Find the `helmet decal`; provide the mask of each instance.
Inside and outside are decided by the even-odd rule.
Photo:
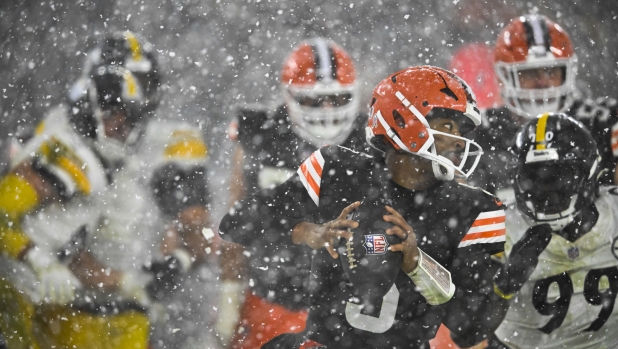
[[[528,47],[531,52],[537,54],[544,54],[550,50],[551,44],[551,38],[546,23],[543,18],[537,15],[532,15],[528,16],[523,16],[521,19],[526,36]]]
[[[446,82],[446,81],[442,75],[438,73],[437,75],[441,78],[444,83],[445,87],[442,89],[440,89],[441,92],[454,99],[455,99],[457,102],[458,98],[453,91],[449,88],[447,83]]]
[[[337,61],[332,48],[325,40],[316,40],[311,45],[314,56],[316,80],[326,82],[332,81],[337,79]]]

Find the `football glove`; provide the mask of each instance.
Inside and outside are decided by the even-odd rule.
[[[184,275],[189,269],[191,262],[191,258],[187,252],[183,250],[177,249],[172,254],[165,256],[164,260],[154,261],[151,265],[143,268],[153,274],[153,278],[146,287],[146,291],[152,300],[164,300],[169,298],[173,294],[180,284]]]
[[[75,291],[82,287],[79,281],[66,265],[60,263],[54,254],[44,251],[37,247],[33,247],[26,253],[25,260],[35,273],[39,281],[36,290],[42,302],[56,304],[66,304],[72,302],[75,297]]]
[[[543,224],[530,227],[521,239],[515,243],[506,261],[496,273],[494,277],[494,290],[496,294],[505,299],[509,299],[520,290],[523,285],[531,276],[537,265],[539,256],[545,249],[551,240],[552,236],[552,228],[547,224]]]

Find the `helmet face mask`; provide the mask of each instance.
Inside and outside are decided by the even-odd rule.
[[[129,151],[138,141],[149,117],[148,113],[144,110],[145,100],[139,80],[128,70],[117,65],[96,67],[93,71],[89,92],[91,103],[94,107],[93,119],[97,129],[91,140],[94,146],[98,149],[101,156],[112,162],[122,161]]]
[[[531,15],[517,18],[504,28],[498,39],[494,52],[494,67],[501,86],[501,93],[504,103],[519,115],[532,119],[542,112],[560,112],[568,108],[572,103],[575,90],[575,82],[577,67],[577,58],[573,51],[570,39],[560,26],[543,16]],[[549,84],[545,81],[539,81],[540,85],[535,87],[522,86],[520,79],[522,73],[541,70],[550,70],[558,67],[562,72],[562,80],[560,84]]]
[[[292,126],[292,130],[302,138],[318,147],[327,144],[339,144],[346,140],[353,129],[353,125],[358,113],[360,103],[353,62],[347,53],[340,47],[331,41],[319,38],[301,43],[284,62],[281,83],[284,98]]]
[[[563,114],[543,114],[540,118],[530,121],[518,132],[516,144],[513,148],[513,152],[518,158],[518,164],[515,175],[515,193],[518,209],[532,224],[549,224],[554,231],[560,231],[577,217],[582,209],[592,204],[596,197],[599,157],[595,142],[583,125]],[[536,138],[543,138],[540,142],[536,142]]]
[[[465,82],[452,73],[443,69],[429,66],[422,66],[405,69],[386,78],[375,88],[366,133],[369,144],[379,150],[384,151],[378,139],[383,139],[395,149],[404,151],[431,161],[435,178],[442,180],[451,180],[456,176],[466,178],[474,171],[482,153],[481,147],[473,141],[461,136],[480,124],[480,115],[474,95]],[[427,118],[440,118],[454,120],[458,126],[459,134],[445,132],[432,127]],[[436,142],[442,139],[461,144],[461,149],[452,149],[441,155],[436,146]]]
[[[544,62],[514,64],[500,63],[496,63],[496,72],[502,87],[501,95],[507,106],[512,109],[518,114],[525,117],[530,118],[547,111],[560,112],[569,107],[573,101],[573,94],[575,90],[575,75],[577,61],[575,57],[567,59],[556,59]],[[525,71],[558,68],[564,72],[562,82],[559,86],[555,86],[543,88],[523,88],[519,77]]]

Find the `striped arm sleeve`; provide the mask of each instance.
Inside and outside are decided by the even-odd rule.
[[[300,180],[309,195],[316,206],[319,206],[320,189],[321,185],[323,167],[325,162],[320,150],[317,150],[308,158],[302,163],[297,172]]]
[[[466,247],[477,244],[487,244],[501,242],[505,242],[506,238],[505,211],[501,209],[493,211],[487,211],[480,213],[472,224],[468,231],[459,244],[458,248]]]
[[[618,157],[618,123],[617,123],[612,127],[611,132],[611,147],[614,157]]]

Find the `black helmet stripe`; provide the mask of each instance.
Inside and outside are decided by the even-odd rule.
[[[536,15],[530,15],[524,17],[522,21],[526,35],[527,43],[529,48],[535,46],[539,46],[543,47],[549,52],[551,41],[547,24],[544,17]]]
[[[327,82],[336,79],[336,64],[334,54],[331,46],[326,40],[322,39],[317,39],[312,42],[311,47],[314,55],[314,59],[316,71],[316,81],[323,81]]]
[[[335,80],[337,79],[337,63],[335,55],[333,49],[331,45],[329,45],[328,48],[331,64],[331,75],[334,81]]]

